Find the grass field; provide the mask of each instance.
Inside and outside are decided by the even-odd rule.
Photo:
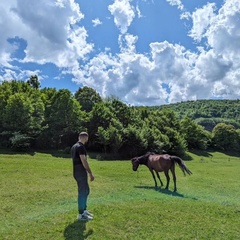
[[[100,161],[89,159],[90,164],[95,175],[95,181],[90,183],[91,191],[88,204],[90,211],[94,213],[94,220],[85,224],[77,221],[77,187],[72,175],[72,164],[70,158],[58,157],[51,154],[42,153],[26,154],[5,154],[0,152],[0,239],[29,240],[33,239],[44,240],[72,240],[89,239],[104,240],[127,239],[131,240],[140,239],[205,239],[216,239],[233,240],[240,239],[240,192],[239,188],[240,158],[232,157],[219,153],[212,153],[200,155],[188,153],[193,160],[185,162],[194,175],[184,177],[177,166],[177,182],[178,192],[173,194],[173,184],[171,179],[169,191],[153,188],[154,184],[151,174],[146,167],[141,166],[137,173],[132,171],[130,161]],[[161,174],[162,181],[166,183],[165,176]]]

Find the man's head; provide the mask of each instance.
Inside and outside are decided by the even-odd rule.
[[[81,132],[79,135],[79,141],[84,144],[88,141],[88,133],[86,132]]]

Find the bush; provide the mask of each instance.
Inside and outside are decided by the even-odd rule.
[[[29,149],[31,144],[30,141],[31,143],[31,137],[27,136],[26,134],[22,134],[18,132],[17,132],[12,135],[14,136],[10,138],[10,140],[11,148],[17,151],[24,151]]]
[[[69,154],[71,153],[71,147],[66,147],[63,151],[64,153]]]

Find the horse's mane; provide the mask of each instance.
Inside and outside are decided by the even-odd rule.
[[[148,159],[150,155],[155,155],[155,153],[153,152],[147,152],[147,153],[139,157],[138,158],[140,164],[142,164],[147,165]]]

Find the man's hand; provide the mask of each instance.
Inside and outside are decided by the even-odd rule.
[[[89,174],[90,178],[90,181],[94,181],[95,178],[93,174],[91,174],[93,173]]]
[[[90,181],[93,181],[94,179],[94,177],[88,163],[87,159],[85,155],[80,155],[80,158],[84,167],[88,173],[90,178]]]

